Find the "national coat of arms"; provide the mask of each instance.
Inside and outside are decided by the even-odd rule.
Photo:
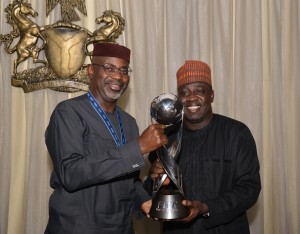
[[[99,42],[107,42],[116,43],[116,39],[124,31],[125,21],[119,13],[109,10],[104,11],[102,16],[96,18],[96,24],[104,24],[93,32],[92,32],[71,22],[80,19],[73,7],[77,7],[86,16],[85,0],[47,0],[47,6],[46,10],[48,15],[59,2],[61,6],[61,10],[62,20],[50,25],[39,26],[32,18],[36,17],[38,14],[27,0],[15,0],[5,8],[7,22],[11,25],[12,29],[10,33],[6,34],[0,34],[0,45],[4,44],[5,51],[9,54],[16,53],[17,57],[14,61],[13,68],[13,73],[11,77],[11,85],[23,88],[24,92],[29,92],[41,89],[49,88],[57,91],[66,92],[88,91],[89,79],[86,73],[86,66],[84,63],[86,56],[92,55],[89,51],[89,45]],[[32,62],[40,65],[36,67],[21,71],[18,68],[19,64],[29,59],[32,58]],[[40,52],[44,52],[46,59],[41,59]]]

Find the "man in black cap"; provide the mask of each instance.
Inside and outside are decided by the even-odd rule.
[[[49,201],[49,219],[45,234],[52,234],[133,234],[133,230],[131,217],[133,212],[143,212],[147,215],[152,204],[149,195],[145,191],[139,178],[139,170],[145,166],[143,154],[150,152],[167,143],[167,139],[160,125],[156,124],[151,125],[140,135],[135,119],[117,105],[117,101],[126,89],[130,80],[130,50],[126,47],[111,43],[98,43],[94,45],[92,62],[87,68],[87,72],[90,79],[90,89],[88,93],[78,97],[64,101],[57,105],[52,115],[45,134],[46,144],[52,160],[54,168],[51,178],[50,185],[54,190]]]

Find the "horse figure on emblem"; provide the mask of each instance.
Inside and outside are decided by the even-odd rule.
[[[31,4],[26,1],[28,0],[16,0],[11,4],[10,4],[6,10],[10,15],[19,31],[20,39],[16,45],[12,49],[6,48],[6,51],[11,54],[12,53],[17,52],[17,58],[14,62],[14,69],[13,71],[16,75],[18,65],[23,61],[24,61],[30,57],[32,57],[34,63],[44,63],[46,66],[47,62],[46,61],[38,59],[39,53],[44,47],[46,43],[41,33],[40,27],[31,20],[28,15],[35,17],[39,14],[31,8]],[[37,42],[40,37],[44,41],[40,48],[36,46]],[[11,11],[8,10],[11,9]]]
[[[95,20],[97,24],[104,23],[106,24],[102,26],[98,29],[93,32],[93,36],[90,38],[86,44],[86,53],[87,55],[91,55],[91,51],[90,53],[87,48],[90,44],[103,41],[103,42],[107,42],[116,43],[116,40],[120,34],[121,34],[124,29],[125,25],[125,21],[122,17],[121,14],[112,10],[105,10],[102,16],[96,18],[96,20]]]

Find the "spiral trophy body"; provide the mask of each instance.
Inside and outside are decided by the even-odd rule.
[[[156,150],[157,155],[166,173],[160,178],[154,182],[152,197],[152,206],[150,212],[151,217],[161,220],[166,220],[179,219],[188,216],[188,209],[182,205],[182,200],[185,198],[182,183],[182,175],[175,161],[180,151],[181,146],[182,126],[183,109],[182,104],[178,101],[177,96],[171,93],[164,93],[154,99],[151,104],[150,112],[152,120],[154,119],[156,122],[167,126],[165,132],[168,138],[168,144]],[[162,185],[168,175],[171,181],[170,185],[164,186]]]

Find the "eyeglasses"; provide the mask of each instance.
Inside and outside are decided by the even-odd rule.
[[[116,66],[109,64],[93,64],[91,65],[102,67],[104,71],[107,75],[117,75],[115,74],[119,73],[123,76],[128,77],[132,71],[133,70],[128,67],[124,67],[118,68]]]

